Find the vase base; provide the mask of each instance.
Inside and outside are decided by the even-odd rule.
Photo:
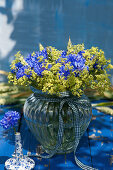
[[[74,148],[72,148],[70,149],[65,151],[63,150],[58,150],[55,154],[59,155],[68,154],[74,151]],[[52,150],[45,149],[41,144],[41,146],[42,150],[48,154],[50,154]]]
[[[25,156],[22,158],[18,158],[14,157],[9,159],[5,162],[5,168],[8,170],[18,170],[16,169],[21,170],[27,170],[25,169],[29,170],[33,169],[35,165],[35,164],[34,160],[29,158],[30,157],[25,157]]]

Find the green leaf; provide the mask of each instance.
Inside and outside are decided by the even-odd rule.
[[[103,106],[113,106],[113,102],[102,102],[104,103],[100,103],[92,104],[92,107]]]
[[[97,107],[95,108],[101,112],[105,112],[103,113],[109,114],[113,116],[113,109],[112,109],[108,107]]]

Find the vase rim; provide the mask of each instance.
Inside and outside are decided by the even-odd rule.
[[[59,92],[60,95],[59,96],[55,94],[50,94],[46,92],[42,92],[41,90],[34,88],[36,87],[30,86],[30,88],[34,94],[35,93],[41,95],[48,95],[60,97],[62,98],[63,97],[70,97],[68,96],[72,95],[71,91],[69,91]]]

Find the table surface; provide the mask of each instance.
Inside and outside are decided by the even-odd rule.
[[[92,120],[87,130],[81,139],[76,154],[79,160],[85,164],[88,165],[92,166],[99,169],[100,170],[113,170],[113,117],[97,111],[97,110],[93,109],[93,115]],[[76,165],[74,158],[74,153],[69,153],[71,154],[61,155],[56,155],[53,157],[49,159],[45,159],[33,158],[36,164],[34,170],[57,170],[55,169],[62,170],[77,170],[81,169]],[[15,147],[14,142],[14,134],[13,130],[6,131],[1,126],[0,128],[0,170],[4,170],[4,164],[7,159],[11,157]],[[40,145],[36,140],[35,138],[29,130],[23,117],[20,126],[21,137],[22,139],[23,153],[26,154],[29,152],[36,153],[36,151],[41,152],[40,149]],[[9,110],[10,109],[6,106],[0,106],[0,118],[1,120],[5,112]],[[22,112],[22,109],[14,105],[9,108],[12,110],[16,110]]]

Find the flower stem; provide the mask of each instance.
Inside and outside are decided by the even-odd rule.
[[[16,128],[13,126],[14,133],[16,134]]]

